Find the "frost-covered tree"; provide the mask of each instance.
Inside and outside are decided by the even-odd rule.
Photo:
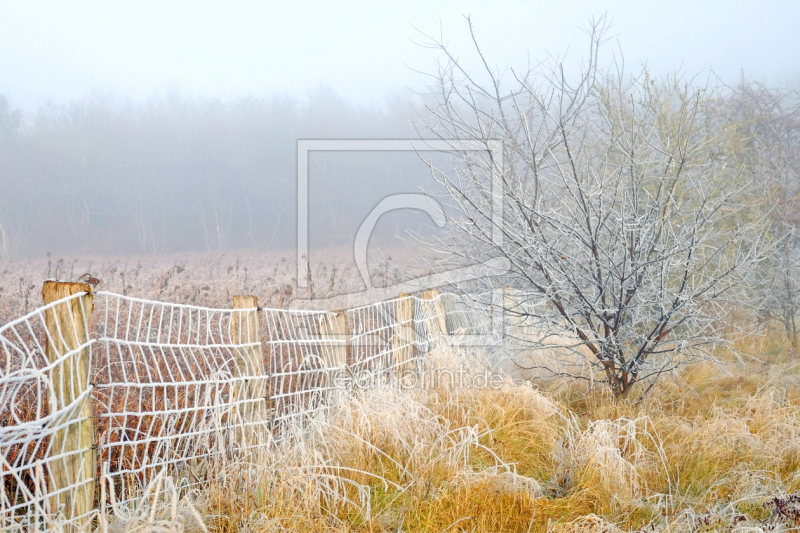
[[[643,395],[660,376],[693,361],[715,358],[715,347],[730,342],[740,328],[728,319],[731,304],[739,302],[760,256],[760,231],[763,221],[754,208],[757,201],[748,175],[739,169],[730,149],[728,126],[709,112],[718,94],[675,77],[654,81],[645,70],[633,77],[622,73],[619,61],[611,71],[598,68],[598,54],[609,24],[603,17],[589,26],[590,46],[588,60],[572,70],[553,57],[530,69],[501,71],[491,66],[473,37],[482,72],[468,71],[463,62],[438,38],[427,43],[440,52],[423,124],[429,134],[448,140],[465,139],[486,151],[454,151],[458,164],[454,169],[432,169],[446,188],[450,206],[446,211],[453,234],[439,243],[450,259],[444,266],[497,257],[506,259],[511,268],[506,274],[477,282],[492,288],[511,286],[517,290],[517,301],[505,305],[506,316],[520,325],[511,344],[521,353],[548,348],[563,360],[542,365],[554,373],[586,378],[587,363],[603,375],[617,398],[627,397],[638,383]],[[492,177],[502,180],[502,224],[492,215],[497,193],[492,190]],[[492,140],[503,141],[503,161],[488,152]],[[501,225],[502,242],[491,235]]]

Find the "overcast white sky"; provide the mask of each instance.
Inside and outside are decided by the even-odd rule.
[[[178,90],[184,94],[226,98],[284,92],[302,97],[311,88],[324,84],[353,101],[381,103],[390,92],[423,85],[423,78],[408,68],[429,69],[431,52],[412,44],[419,37],[412,26],[438,35],[440,17],[446,41],[467,55],[469,46],[462,14],[471,14],[482,45],[490,58],[502,66],[524,64],[528,50],[533,58],[543,57],[543,49],[558,54],[570,49],[568,59],[577,60],[584,53],[586,40],[580,29],[590,16],[607,11],[616,23],[614,30],[629,65],[645,61],[657,73],[682,67],[691,73],[712,67],[723,79],[734,80],[742,69],[751,77],[773,81],[798,76],[800,44],[800,0],[667,0],[540,0],[493,2],[406,0],[402,2],[361,2],[149,1],[0,1],[0,94],[5,94],[14,106],[29,110],[46,99],[62,102],[98,91],[141,99],[157,91]]]

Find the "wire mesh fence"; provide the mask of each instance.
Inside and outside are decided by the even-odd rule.
[[[264,446],[268,443],[260,429],[266,422],[264,401],[267,381],[261,362],[242,355],[255,348],[260,356],[259,338],[232,338],[240,311],[214,309],[141,300],[109,293],[98,293],[95,331],[97,338],[92,376],[98,456],[99,464],[104,464],[107,478],[112,480],[117,500],[130,498],[160,470],[167,467],[190,485],[200,483],[206,478],[213,461],[243,446]]]
[[[0,328],[0,455],[3,490],[0,494],[0,530],[37,529],[45,518],[60,512],[78,520],[85,518],[91,510],[80,506],[81,494],[94,493],[93,464],[86,464],[86,454],[92,451],[92,444],[75,436],[92,415],[89,409],[91,389],[88,385],[88,369],[91,364],[92,347],[97,341],[90,337],[86,320],[74,319],[73,313],[66,313],[67,321],[55,320],[56,312],[65,307],[78,307],[81,314],[86,314],[79,294],[60,299]]]
[[[267,404],[275,433],[280,437],[281,421],[300,417],[307,413],[322,409],[331,404],[330,400],[336,389],[335,375],[347,368],[346,360],[341,357],[341,349],[346,343],[344,332],[337,329],[336,313],[304,311],[294,311],[279,309],[266,309],[261,313],[264,319],[261,330],[265,338],[263,353],[268,380]]]
[[[419,297],[410,295],[344,311],[324,312],[258,308],[255,299],[234,301],[234,309],[219,309],[144,300],[107,292],[82,291],[49,304],[0,328],[0,455],[3,490],[0,502],[0,530],[28,530],[55,518],[79,525],[99,504],[100,483],[116,502],[135,498],[156,474],[165,469],[184,487],[200,484],[212,474],[216,463],[259,450],[266,451],[300,418],[317,414],[336,404],[337,391],[347,387],[397,383],[405,374],[419,369],[435,343],[449,335],[485,331],[492,311],[481,310],[474,299],[431,291]]]

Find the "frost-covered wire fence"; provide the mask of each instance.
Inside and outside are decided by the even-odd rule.
[[[237,449],[267,446],[268,440],[261,429],[267,419],[265,402],[267,377],[264,371],[257,325],[258,310],[224,310],[148,301],[107,293],[97,293],[95,363],[92,368],[98,458],[118,500],[132,497],[160,470],[166,467],[189,485],[203,482],[216,460]]]
[[[45,307],[0,327],[0,454],[3,491],[0,495],[0,530],[36,529],[46,521],[63,520],[69,529],[84,525],[99,502],[101,490],[111,501],[122,502],[135,497],[159,471],[166,470],[184,487],[200,484],[212,474],[218,462],[259,451],[266,452],[298,419],[335,406],[337,391],[347,387],[395,384],[424,365],[426,356],[437,342],[450,336],[487,331],[492,306],[476,305],[477,299],[430,291],[342,311],[303,311],[259,308],[254,296],[234,297],[232,309],[217,309],[144,300],[107,292],[93,292],[87,284],[45,282]]]
[[[92,419],[89,378],[91,363],[92,345],[97,341],[90,335],[89,322],[92,310],[92,298],[82,290],[84,285],[46,282],[43,291],[45,306],[0,328],[0,455],[3,489],[0,495],[0,529],[37,529],[44,519],[59,512],[79,524],[90,515],[94,496],[94,472]]]
[[[280,422],[322,409],[331,404],[329,399],[335,393],[337,376],[347,368],[347,359],[341,354],[346,345],[346,333],[338,318],[339,314],[333,312],[301,311],[278,309],[266,309],[262,311],[263,317],[264,354],[268,383],[267,401],[273,426],[273,433],[280,432]]]

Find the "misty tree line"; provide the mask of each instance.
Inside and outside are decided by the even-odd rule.
[[[136,103],[98,95],[64,105],[46,104],[26,117],[0,96],[0,259],[38,256],[47,252],[102,253],[219,250],[253,247],[289,248],[294,246],[296,221],[296,143],[298,139],[407,138],[414,133],[407,117],[406,104],[395,102],[384,109],[356,107],[323,88],[311,92],[304,103],[287,96],[239,98],[233,101],[201,100],[170,95]],[[408,158],[398,161],[370,154],[311,154],[313,241],[319,244],[347,240],[376,200],[395,189],[413,190],[420,181],[419,168],[410,169]]]

